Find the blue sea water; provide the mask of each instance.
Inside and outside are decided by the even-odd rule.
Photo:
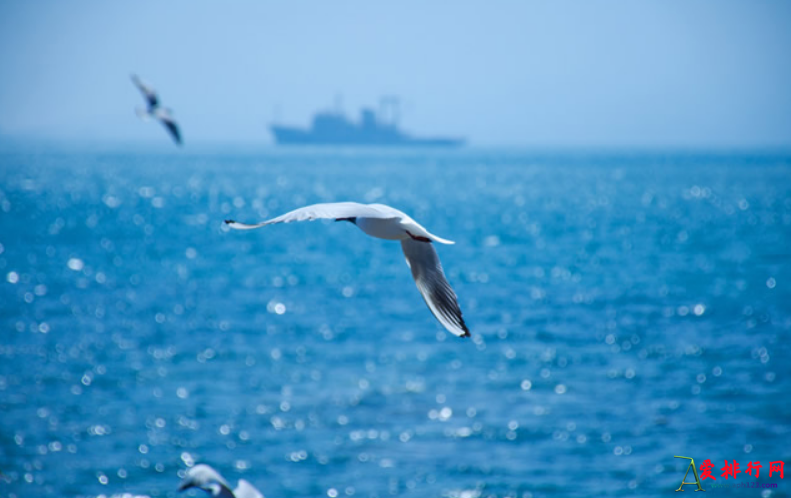
[[[789,153],[560,153],[511,150],[272,150],[211,149],[183,151],[19,146],[0,151],[0,472],[0,497],[180,496],[176,488],[185,468],[199,461],[216,467],[232,484],[244,477],[270,497],[425,497],[668,496],[678,487],[688,463],[675,455],[711,460],[719,485],[725,460],[741,464],[736,483],[756,481],[743,473],[749,462],[761,461],[760,483],[778,483],[777,490],[716,489],[723,496],[791,496],[791,481],[768,476],[769,461],[791,462],[791,160]],[[316,222],[273,226],[250,232],[227,231],[222,220],[256,221],[311,203],[347,200],[385,203],[407,212],[437,235],[457,241],[437,248],[474,337],[462,340],[447,334],[430,314],[415,287],[397,243],[369,238],[349,223]]]

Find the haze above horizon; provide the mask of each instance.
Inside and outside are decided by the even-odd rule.
[[[307,126],[314,112],[335,107],[336,96],[342,96],[342,109],[355,120],[362,106],[377,106],[380,96],[400,96],[403,129],[417,135],[465,136],[475,145],[622,147],[791,147],[791,57],[791,4],[779,1],[649,0],[638,2],[461,2],[372,4],[360,1],[275,3],[243,1],[220,5],[205,0],[156,3],[152,1],[111,3],[43,0],[35,3],[0,2],[0,138],[95,141],[168,141],[165,132],[156,124],[139,122],[133,110],[144,102],[128,78],[134,72],[156,88],[164,105],[174,110],[186,142],[271,142],[268,125],[273,122]]]

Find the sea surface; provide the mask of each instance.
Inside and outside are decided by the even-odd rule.
[[[777,489],[708,489],[708,496],[791,496],[791,154],[780,152],[575,152],[508,149],[415,150],[171,148],[6,145],[0,151],[0,472],[0,497],[203,496],[203,491],[176,492],[185,468],[200,462],[215,466],[233,485],[243,477],[269,497],[423,497],[674,496],[689,462],[674,455],[712,461],[712,483],[777,483]],[[320,221],[271,226],[253,232],[228,231],[223,219],[255,222],[308,204],[334,201],[383,202],[409,214],[434,233],[457,243],[436,246],[473,336],[464,340],[446,333],[423,304],[397,243],[369,238],[351,224]],[[789,464],[789,480],[768,473],[773,460]],[[735,481],[722,477],[722,468],[735,460],[741,467]],[[751,462],[762,462],[758,479],[745,473]]]

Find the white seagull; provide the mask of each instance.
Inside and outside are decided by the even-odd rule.
[[[143,83],[134,73],[131,77],[133,82],[141,92],[146,100],[147,105],[146,109],[137,108],[136,111],[138,116],[144,119],[152,118],[157,119],[163,124],[177,145],[181,145],[182,141],[179,128],[172,115],[172,111],[164,107],[160,106],[158,97],[153,88]]]
[[[199,464],[188,469],[185,477],[180,484],[179,491],[184,491],[190,488],[195,487],[202,489],[214,497],[225,498],[265,498],[260,492],[246,480],[240,479],[236,488],[232,492],[227,482],[217,471],[210,466],[205,464]]]
[[[403,212],[382,204],[362,204],[351,202],[317,204],[294,210],[281,216],[252,225],[225,220],[231,228],[243,230],[259,228],[271,224],[320,219],[332,219],[351,222],[367,234],[373,237],[389,240],[399,240],[417,286],[430,310],[441,324],[451,333],[460,337],[469,337],[470,333],[462,317],[455,293],[446,279],[440,261],[432,243],[453,244],[454,242],[435,236]]]

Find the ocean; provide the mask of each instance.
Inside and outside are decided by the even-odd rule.
[[[210,463],[232,484],[245,478],[269,497],[506,497],[673,496],[690,463],[712,462],[712,484],[777,483],[774,489],[716,489],[721,496],[791,496],[791,483],[770,470],[770,462],[791,461],[791,156],[788,152],[534,151],[519,149],[402,150],[205,148],[5,146],[0,150],[0,468],[0,497],[204,496],[202,490],[176,491],[187,466]],[[434,234],[457,242],[436,247],[473,337],[464,340],[446,333],[430,313],[416,288],[397,243],[369,238],[351,224],[320,221],[277,225],[254,231],[228,231],[223,219],[254,222],[315,202],[386,203],[409,214]],[[736,461],[742,472],[726,480],[722,469]],[[758,478],[746,473],[749,463],[762,464]]]

